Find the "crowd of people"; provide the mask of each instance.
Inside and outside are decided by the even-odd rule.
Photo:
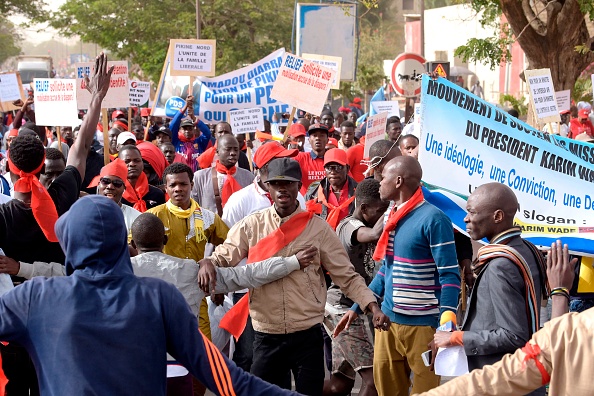
[[[60,134],[36,123],[31,97],[12,118],[0,184],[0,277],[10,275],[10,290],[0,290],[0,348],[4,383],[7,396],[47,394],[168,395],[201,395],[207,388],[219,395],[277,395],[298,393],[308,395],[350,395],[358,375],[362,380],[359,395],[406,395],[543,394],[548,383],[554,395],[569,394],[565,387],[571,383],[573,396],[591,394],[586,371],[568,368],[569,361],[589,354],[592,310],[553,320],[541,330],[547,299],[552,305],[552,318],[568,312],[575,261],[569,259],[568,247],[553,243],[547,256],[523,239],[513,220],[519,204],[511,188],[492,182],[479,187],[468,197],[465,237],[442,211],[424,199],[418,137],[407,132],[398,117],[387,118],[386,138],[372,144],[365,158],[365,124],[357,125],[357,112],[348,108],[300,117],[290,123],[281,142],[274,138],[270,122],[251,136],[236,136],[227,122],[209,126],[193,115],[193,96],[171,120],[155,117],[143,109],[128,126],[128,113],[116,109],[111,113],[105,141],[99,117],[112,72],[103,53],[95,60],[95,73],[85,82],[93,98],[80,126],[60,126]],[[421,357],[425,352],[462,345],[471,373],[440,386],[440,378]],[[208,303],[221,306],[229,292],[234,305],[217,324],[209,314]],[[213,325],[234,336],[234,349],[211,342]],[[471,292],[465,312],[459,312],[462,288]],[[489,240],[477,253],[475,264],[472,241]],[[439,326],[450,324],[454,331],[435,331]]]

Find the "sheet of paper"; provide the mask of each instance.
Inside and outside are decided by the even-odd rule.
[[[459,376],[468,373],[468,364],[466,355],[462,346],[454,346],[456,347],[443,348],[439,348],[437,354],[435,362],[435,371],[436,375],[447,376]]]

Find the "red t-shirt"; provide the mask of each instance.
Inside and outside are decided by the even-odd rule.
[[[300,152],[295,158],[299,163],[301,168],[302,174],[302,184],[301,193],[305,195],[310,184],[326,177],[324,166],[324,161],[323,157],[315,157],[315,154],[312,152]]]
[[[594,126],[589,119],[584,122],[586,123],[581,123],[579,119],[575,118],[570,121],[570,129],[568,135],[569,138],[575,139],[577,135],[586,132],[589,136],[594,137]]]
[[[365,178],[364,173],[367,169],[367,166],[360,163],[363,158],[364,152],[364,145],[360,143],[352,147],[347,150],[347,162],[350,168],[350,172],[354,180],[358,183],[362,181]]]

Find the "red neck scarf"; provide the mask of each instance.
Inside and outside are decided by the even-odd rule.
[[[327,214],[326,221],[335,231],[337,226],[342,219],[341,217],[341,213],[343,209],[348,208],[350,204],[354,201],[355,195],[349,198],[342,203],[337,206],[331,203],[326,198],[321,184],[318,188],[316,201],[328,208],[328,212]],[[347,180],[344,187],[347,187],[342,189],[341,194],[348,193],[348,180]],[[329,194],[333,194],[331,187],[329,187]]]
[[[148,180],[145,173],[141,172],[135,187],[132,187],[130,183],[126,179],[126,188],[123,195],[124,199],[133,204],[133,208],[137,210],[142,213],[146,212],[147,208],[146,203],[142,198],[149,192],[149,187]]]
[[[216,145],[214,146],[209,148],[200,155],[198,156],[197,160],[199,165],[201,169],[205,169],[211,167],[216,153]],[[187,158],[191,158],[191,154],[190,156]]]
[[[228,168],[223,165],[217,160],[215,166],[217,172],[222,174],[226,174],[227,176],[222,188],[221,194],[222,206],[224,207],[229,198],[234,192],[239,191],[242,187],[235,179],[233,176],[237,171],[237,167],[235,166]]]
[[[11,172],[17,174],[20,178],[14,183],[14,190],[23,193],[31,193],[31,207],[33,215],[48,241],[53,242],[58,242],[54,229],[55,224],[58,218],[56,206],[48,192],[35,175],[40,172],[44,164],[45,156],[38,168],[29,173],[24,172],[18,169],[11,160],[9,155],[7,155],[8,164]]]
[[[285,247],[302,233],[313,216],[313,213],[306,211],[295,215],[267,236],[259,240],[257,244],[250,248],[248,253],[247,264],[261,261],[272,257]],[[249,298],[247,292],[223,317],[220,322],[219,327],[225,329],[237,339],[244,331],[249,313]]]
[[[424,201],[424,197],[420,186],[413,195],[403,206],[396,210],[392,210],[389,215],[387,222],[385,225],[374,252],[373,257],[374,261],[379,261],[384,258],[389,240],[389,235],[396,227],[400,219],[401,219],[409,213],[419,204]]]
[[[178,132],[178,139],[183,143],[192,142],[196,139],[195,138],[189,139],[181,132]]]

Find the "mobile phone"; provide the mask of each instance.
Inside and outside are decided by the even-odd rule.
[[[422,359],[425,365],[425,366],[429,367],[431,365],[432,355],[432,350],[429,350],[421,354]]]

